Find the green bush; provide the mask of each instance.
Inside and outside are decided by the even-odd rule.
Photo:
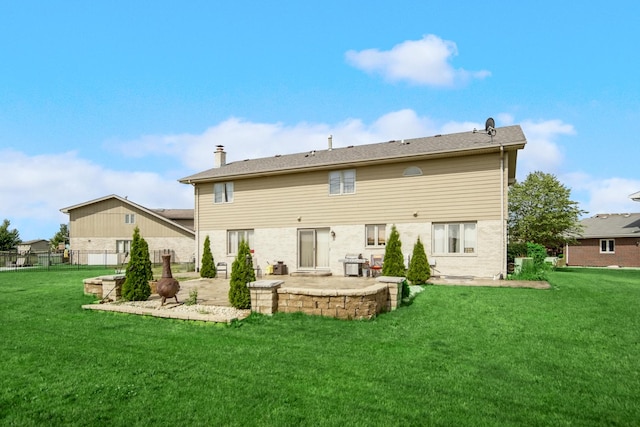
[[[526,247],[526,256],[532,259],[532,261],[523,263],[519,272],[511,276],[511,279],[518,280],[530,280],[534,281],[541,280],[547,280],[548,275],[547,273],[553,268],[548,264],[544,262],[547,255],[546,248],[542,245],[529,242],[523,245]],[[519,247],[521,250],[522,246]]]
[[[387,244],[386,244],[382,270],[382,275],[387,276],[404,277],[406,273],[406,269],[404,263],[404,259],[401,248],[401,243],[398,232],[395,225],[393,225],[391,231]]]
[[[414,245],[412,257],[409,264],[409,268],[407,274],[407,279],[414,285],[423,285],[428,281],[431,275],[430,267],[424,247],[419,237]]]
[[[207,235],[204,242],[203,254],[202,256],[200,272],[200,276],[204,278],[215,278],[217,273],[213,257],[210,246],[210,239],[208,235]]]
[[[153,280],[153,276],[149,254],[148,245],[144,238],[140,236],[139,228],[136,226],[133,236],[129,262],[126,269],[125,276],[125,281],[122,287],[122,298],[128,301],[146,301],[152,292],[148,281]]]
[[[240,243],[237,255],[232,265],[232,270],[230,280],[229,301],[232,306],[239,309],[246,309],[251,308],[250,293],[247,284],[256,280],[251,257],[250,250],[248,243],[243,240]]]

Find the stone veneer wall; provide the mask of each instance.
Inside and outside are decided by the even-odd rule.
[[[251,298],[252,311],[264,314],[303,312],[310,315],[318,315],[348,320],[355,319],[370,319],[383,312],[395,310],[401,302],[402,282],[405,278],[389,277],[378,277],[378,283],[362,289],[326,289],[292,288],[282,287],[283,281],[279,280],[263,280],[249,283]]]

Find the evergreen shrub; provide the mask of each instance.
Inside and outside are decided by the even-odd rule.
[[[243,240],[240,243],[237,255],[232,265],[229,294],[229,301],[232,306],[239,309],[251,309],[250,292],[246,284],[256,280],[250,250],[248,243]]]
[[[125,281],[122,287],[122,298],[128,301],[146,301],[152,292],[148,281],[153,280],[153,276],[149,254],[148,245],[141,235],[137,226],[134,230],[129,261],[125,273]]]
[[[411,283],[413,285],[423,285],[427,283],[431,275],[430,267],[424,247],[419,237],[418,238],[414,246],[412,256],[407,274],[407,278]]]
[[[204,278],[215,278],[217,273],[213,257],[210,246],[210,239],[208,235],[207,235],[204,242],[203,252],[200,271],[200,276]]]
[[[406,269],[402,252],[400,237],[395,225],[393,225],[385,249],[382,271],[382,275],[387,276],[404,277],[406,273]]]

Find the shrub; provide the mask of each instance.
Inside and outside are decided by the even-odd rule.
[[[544,262],[547,255],[546,248],[542,245],[528,242],[524,245],[526,248],[526,256],[532,259],[530,262],[523,262],[522,266],[519,272],[511,276],[511,279],[518,280],[547,280],[547,273],[552,267]]]
[[[212,278],[216,277],[216,269],[210,246],[210,239],[208,235],[205,237],[203,252],[201,263],[200,276],[204,278]]]
[[[148,244],[140,235],[139,228],[135,227],[131,247],[130,259],[125,272],[125,281],[122,287],[122,298],[129,301],[144,301],[148,299],[151,293],[149,282],[153,277],[149,255]]]
[[[229,301],[232,306],[239,309],[247,309],[251,307],[250,296],[250,292],[247,286],[248,283],[256,280],[253,268],[252,259],[248,243],[243,240],[240,243],[237,255],[232,265],[232,269],[230,281],[229,297]]]
[[[189,298],[183,303],[188,306],[197,304],[198,292],[195,288],[191,290],[189,294]]]
[[[406,273],[406,269],[404,263],[404,259],[401,248],[401,243],[398,232],[395,225],[393,225],[391,231],[388,241],[385,248],[384,260],[382,270],[382,274],[385,276],[389,276],[404,277]]]
[[[409,264],[409,268],[407,274],[407,279],[414,285],[423,285],[428,281],[431,275],[430,267],[424,247],[419,237],[414,245],[412,257]]]

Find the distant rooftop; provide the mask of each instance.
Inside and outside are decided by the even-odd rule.
[[[640,213],[616,213],[614,214],[598,214],[592,217],[581,220],[580,223],[584,228],[584,232],[582,234],[582,238],[604,238],[627,237],[640,237]]]

